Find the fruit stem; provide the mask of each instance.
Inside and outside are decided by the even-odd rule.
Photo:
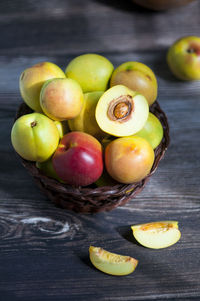
[[[31,121],[31,126],[32,128],[36,126],[37,124],[36,120],[35,122],[34,120],[32,123]]]

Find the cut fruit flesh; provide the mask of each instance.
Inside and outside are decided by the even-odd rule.
[[[138,262],[137,260],[133,258],[128,256],[124,256],[109,252],[99,247],[90,246],[89,251],[90,259],[93,265],[99,270],[105,273],[118,276],[127,275],[133,272],[137,266]]]
[[[138,93],[133,91],[122,85],[116,85],[105,92],[100,98],[97,104],[95,116],[98,124],[101,129],[108,134],[113,135],[119,137],[132,135],[142,129],[147,120],[149,112],[149,106],[147,101],[145,97]]]
[[[176,221],[160,221],[158,222],[154,222],[150,223],[131,226],[132,231],[135,238],[140,244],[148,248],[159,249],[168,247],[174,244],[180,239],[181,235],[181,234],[178,228],[178,222]]]

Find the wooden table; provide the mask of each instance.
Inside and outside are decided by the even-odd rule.
[[[95,0],[51,1],[9,1],[1,0],[0,5],[0,30],[1,34],[0,49],[0,201],[0,301],[22,301],[99,300],[121,301],[138,300],[200,300],[200,184],[200,82],[183,82],[176,80],[169,70],[165,60],[167,48],[177,39],[185,35],[199,35],[200,25],[200,0],[181,8],[163,12],[155,12],[142,9],[128,1]],[[128,60],[142,61],[155,71],[159,85],[158,101],[169,118],[171,143],[157,170],[141,193],[126,205],[110,212],[91,215],[82,215],[58,208],[41,193],[32,178],[22,166],[14,152],[10,140],[10,132],[17,107],[21,101],[18,86],[19,75],[26,68],[40,61],[52,61],[64,69],[69,61],[75,56],[87,52],[95,52],[106,56],[116,66]],[[134,243],[129,225],[144,222],[169,219],[178,220],[182,236],[178,243],[166,249],[154,250],[144,248]],[[90,245],[100,246],[112,252],[133,256],[140,261],[135,273],[122,277],[105,275],[91,266],[88,255],[88,249]]]

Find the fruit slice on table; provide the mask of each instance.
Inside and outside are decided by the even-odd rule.
[[[137,225],[135,225],[131,227],[135,238],[140,244],[148,248],[156,249],[165,248],[170,246],[174,244],[180,239],[181,235],[181,234],[178,228],[178,222],[176,221],[158,221],[160,222],[155,222]]]
[[[84,99],[82,90],[79,84],[75,81],[71,79],[62,79],[58,78],[60,79],[55,79],[47,81],[42,87],[40,95],[40,104],[43,111],[48,117],[54,120],[61,121],[68,119],[74,118],[80,114],[83,104]]]
[[[137,93],[122,85],[117,85],[107,90],[100,98],[97,104],[95,116],[98,124],[101,129],[108,134],[120,137],[121,136],[127,136],[132,135],[139,131],[144,125],[148,117],[149,111],[149,107],[147,101],[144,96]]]
[[[40,93],[42,86],[45,82],[46,81],[53,78],[66,78],[65,73],[56,65],[52,63],[48,62],[43,62],[35,65],[23,71],[20,77],[19,84],[20,88],[20,92],[23,99],[29,107],[38,112],[42,112],[42,110],[40,106]]]
[[[104,91],[108,88],[108,83],[114,68],[112,64],[108,59],[103,56],[96,54],[90,53],[88,54],[84,54],[74,58],[68,65],[65,72],[67,77],[76,80],[80,85],[84,93],[88,92],[97,91]]]
[[[200,37],[194,36],[188,36],[180,39],[179,39],[172,44],[168,51],[167,56],[167,60],[169,67],[174,75],[179,79],[184,80],[200,80]]]
[[[92,92],[86,93],[84,95],[84,104],[80,114],[75,118],[68,121],[69,126],[71,131],[79,131],[87,133],[93,136],[98,139],[100,139],[106,136],[107,134],[101,130],[97,123],[95,116],[95,111],[97,103],[99,99],[103,93],[102,91],[94,91],[96,92]]]
[[[160,143],[163,137],[163,128],[161,123],[157,117],[153,114],[150,112],[147,120],[144,126],[136,135],[141,137],[147,140],[151,145],[154,150]]]
[[[144,64],[139,62],[130,61],[122,64],[115,69],[113,73],[111,78],[110,85],[111,87],[119,84],[127,86],[130,90],[136,91],[144,95],[150,105],[154,103],[157,97],[157,92],[158,88],[157,81],[156,77],[154,73],[148,66]]]
[[[142,180],[146,176],[148,175],[152,167],[154,160],[154,152],[150,144],[144,139],[136,136],[126,137],[118,138],[108,144],[105,150],[105,163],[106,169],[110,176],[117,181],[121,183],[128,184]]]
[[[109,252],[99,247],[90,246],[89,251],[90,259],[93,265],[99,270],[105,273],[118,276],[127,275],[133,272],[138,264],[138,260],[128,256],[124,256]]]

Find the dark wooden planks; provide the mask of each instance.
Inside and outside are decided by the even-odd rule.
[[[135,5],[131,4],[131,1],[96,1],[90,0],[84,1],[79,0],[75,1],[54,1],[50,6],[48,1],[43,1],[41,5],[37,2],[18,1],[10,2],[8,6],[6,1],[1,1],[0,12],[0,17],[1,39],[4,41],[1,46],[0,54],[17,53],[21,55],[32,54],[77,53],[90,51],[99,51],[101,52],[106,50],[119,52],[137,50],[150,50],[160,49],[168,45],[181,36],[186,35],[199,35],[199,30],[200,22],[199,18],[200,10],[198,1],[184,7],[160,13],[143,10]]]
[[[199,19],[200,5],[198,1],[180,9],[159,13],[142,10],[128,1],[123,3],[119,1],[53,1],[36,2],[32,1],[0,1],[0,27],[1,31],[0,54],[0,152],[1,161],[0,171],[0,300],[6,301],[31,300],[39,301],[64,300],[108,300],[117,301],[140,300],[200,300],[200,273],[198,264],[200,260],[199,250],[200,246],[199,230],[200,222],[199,154],[200,140],[199,136],[200,124],[200,82],[180,82],[173,77],[166,64],[166,53],[170,43],[183,34],[199,34]],[[165,157],[143,191],[134,199],[126,205],[111,212],[92,215],[82,215],[56,208],[38,189],[33,180],[17,159],[10,142],[10,132],[16,110],[20,101],[18,79],[22,70],[37,62],[48,60],[56,63],[64,70],[69,60],[76,55],[86,51],[95,51],[108,57],[116,66],[127,60],[137,60],[147,64],[155,71],[159,84],[159,102],[168,116],[170,127],[171,143]],[[134,241],[130,228],[131,224],[164,219],[175,219],[179,221],[182,237],[179,243],[167,249],[155,251],[143,248]],[[132,256],[140,260],[135,273],[125,277],[113,277],[102,273],[93,268],[88,259],[88,248],[90,244],[103,247],[114,252]]]

